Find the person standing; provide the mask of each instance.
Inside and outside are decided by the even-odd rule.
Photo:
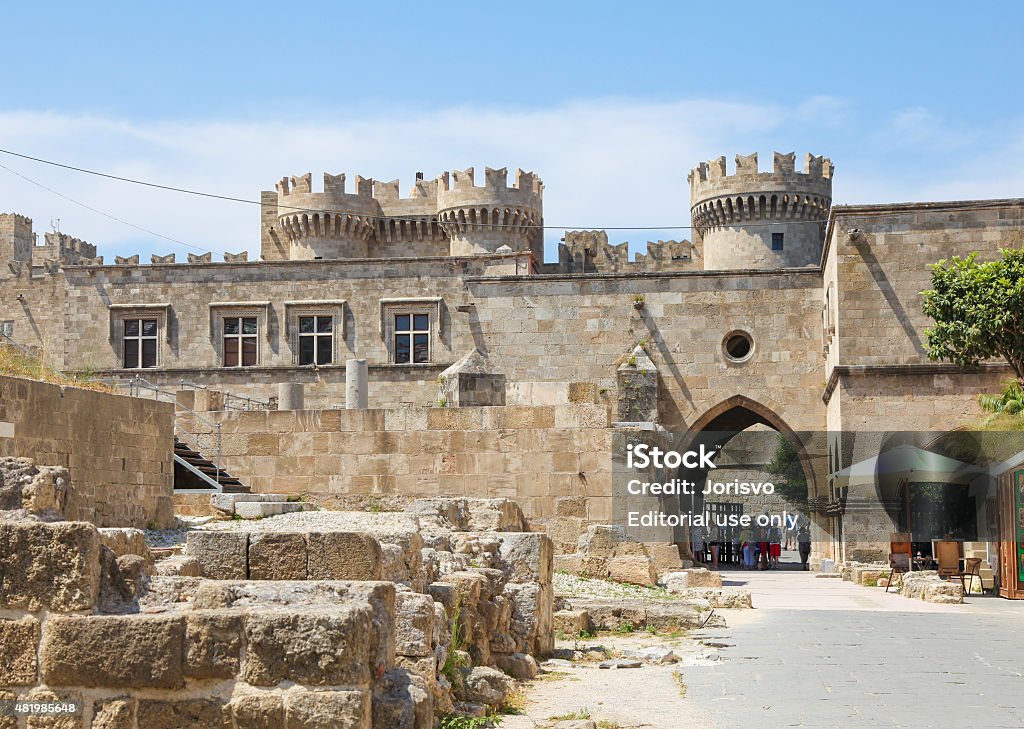
[[[768,546],[766,528],[762,526],[757,526],[754,531],[756,551],[755,556],[755,569],[767,570],[767,562]]]
[[[719,566],[720,533],[718,525],[712,524],[708,531],[707,538],[707,542],[711,557],[711,569],[718,570]]]
[[[769,553],[769,565],[771,569],[778,569],[781,555],[781,545],[783,537],[781,526],[773,525],[768,529]]]
[[[705,529],[701,526],[693,527],[692,537],[693,547],[693,555],[696,563],[704,563],[704,556],[705,540],[704,535]]]
[[[809,566],[808,562],[811,550],[811,538],[809,530],[806,526],[801,526],[797,536],[797,541],[802,568],[805,572],[809,570]]]
[[[754,542],[753,530],[747,525],[739,534],[739,538],[742,557],[742,563],[743,569],[753,569],[756,549]]]

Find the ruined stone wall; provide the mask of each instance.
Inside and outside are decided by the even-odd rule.
[[[92,522],[101,527],[167,525],[172,519],[173,466],[173,406],[169,404],[50,384],[19,378],[0,376],[0,456],[31,457],[38,465],[68,467],[73,478],[64,513],[66,518]]]
[[[257,492],[356,495],[400,495],[408,498],[442,496],[515,497],[529,517],[552,516],[558,497],[587,496],[587,518],[606,522],[611,516],[611,434],[608,408],[598,405],[569,405],[548,407],[405,408],[384,410],[337,410],[281,412],[226,412],[219,414],[223,435],[223,467]],[[197,432],[201,424],[186,425],[188,432]]]
[[[552,545],[546,534],[526,533],[522,512],[508,500],[436,499],[412,504],[405,514],[332,513],[328,518],[341,527],[295,531],[190,531],[183,556],[155,559],[138,529],[100,529],[83,522],[41,522],[2,512],[0,532],[0,700],[74,704],[55,718],[0,719],[4,728],[58,727],[62,729],[254,729],[284,727],[308,729],[432,729],[436,718],[453,714],[479,716],[499,708],[517,678],[534,678],[538,672],[537,658],[549,654],[554,648]]]
[[[117,556],[104,546],[104,540],[92,525],[80,522],[0,522],[0,572],[4,586],[0,599],[0,699],[47,703],[72,701],[78,710],[52,719],[29,717],[27,727],[58,726],[67,729],[152,729],[187,726],[202,729],[274,726],[384,728],[389,723],[375,720],[389,702],[384,685],[395,662],[395,585],[383,582],[324,582],[316,590],[277,582],[265,589],[243,583],[218,583],[189,578],[150,578],[137,554]],[[157,614],[140,614],[139,601],[158,604]],[[403,724],[410,729],[430,726],[427,720]],[[126,612],[117,605],[131,593]],[[25,727],[5,719],[4,727]]]

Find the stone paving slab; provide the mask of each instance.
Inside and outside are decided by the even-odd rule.
[[[769,729],[793,727],[860,729],[864,727],[899,727],[905,729],[1024,727],[1024,607],[993,598],[974,598],[970,604],[949,609],[887,610],[802,607],[794,610],[779,606],[746,612],[731,628],[700,631],[696,636],[707,643],[720,643],[721,662],[680,668],[692,708],[708,713],[710,726],[725,729],[747,726]],[[821,580],[822,590],[836,582]],[[755,604],[765,602],[755,590]],[[729,611],[727,621],[737,614]]]

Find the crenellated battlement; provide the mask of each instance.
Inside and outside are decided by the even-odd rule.
[[[504,244],[515,250],[532,250],[538,259],[543,258],[543,183],[534,173],[516,169],[515,184],[508,186],[508,168],[485,168],[483,186],[475,186],[475,168],[471,167],[439,177],[438,200],[438,217],[451,239],[451,251],[453,255],[470,255],[494,252]]]
[[[796,154],[774,152],[772,170],[760,172],[757,154],[736,155],[734,172],[729,174],[724,156],[698,165],[688,175],[691,191],[691,218],[697,234],[705,242],[705,267],[718,269],[741,267],[757,268],[802,266],[815,261],[820,248],[831,204],[834,167],[827,157],[805,154],[802,172],[796,170]]]
[[[535,173],[517,169],[514,184],[508,186],[508,168],[484,168],[484,184],[478,187],[475,183],[475,168],[470,167],[463,170],[457,170],[439,177],[438,207],[440,211],[452,207],[473,206],[479,204],[512,204],[527,208],[533,208],[539,211],[542,207],[543,183]]]
[[[57,263],[65,265],[78,265],[84,260],[91,260],[97,257],[96,246],[85,241],[60,232],[50,232],[44,234],[44,244],[35,246],[33,250],[33,259],[36,264]]]
[[[803,171],[795,171],[796,153],[782,153],[774,152],[771,171],[759,171],[757,153],[735,156],[735,173],[728,174],[725,156],[698,164],[688,175],[691,192],[691,207],[709,199],[740,194],[780,192],[801,193],[831,199],[832,180],[834,169],[832,162],[827,157],[805,154]]]
[[[725,156],[703,163],[692,170],[688,178],[691,186],[691,213],[695,227],[702,232],[719,227],[760,221],[821,220],[826,218],[830,207],[833,166],[829,158],[806,154],[802,173],[795,170],[795,153],[782,154],[775,152],[771,172],[759,172],[757,154],[736,155],[735,174],[727,174]]]
[[[688,240],[676,241],[647,241],[646,253],[637,252],[633,261],[629,260],[629,243],[609,244],[606,230],[583,230],[579,231],[568,231],[559,246],[559,267],[563,272],[578,273],[642,272],[700,270],[700,247]]]

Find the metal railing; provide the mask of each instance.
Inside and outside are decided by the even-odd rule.
[[[0,331],[0,336],[7,342],[3,342],[20,350],[25,354],[32,357],[36,357],[39,356],[27,347],[21,344],[15,340],[5,332]]]
[[[256,398],[224,392],[224,405],[225,409],[246,411],[265,410],[269,410],[271,405],[270,401],[264,401]]]
[[[175,454],[175,460],[199,477],[205,480],[214,488],[221,491],[222,423],[205,418],[196,411],[180,403],[174,391],[165,390],[137,375],[129,381],[129,394],[134,397],[142,397],[143,392],[152,393],[154,399],[158,400],[162,397],[175,404],[174,436],[208,458],[215,466],[215,478],[211,478]],[[196,422],[206,426],[208,433],[191,432],[181,423],[183,416],[190,417]],[[211,439],[209,449],[203,445],[203,436]],[[212,458],[205,454],[212,454]]]

